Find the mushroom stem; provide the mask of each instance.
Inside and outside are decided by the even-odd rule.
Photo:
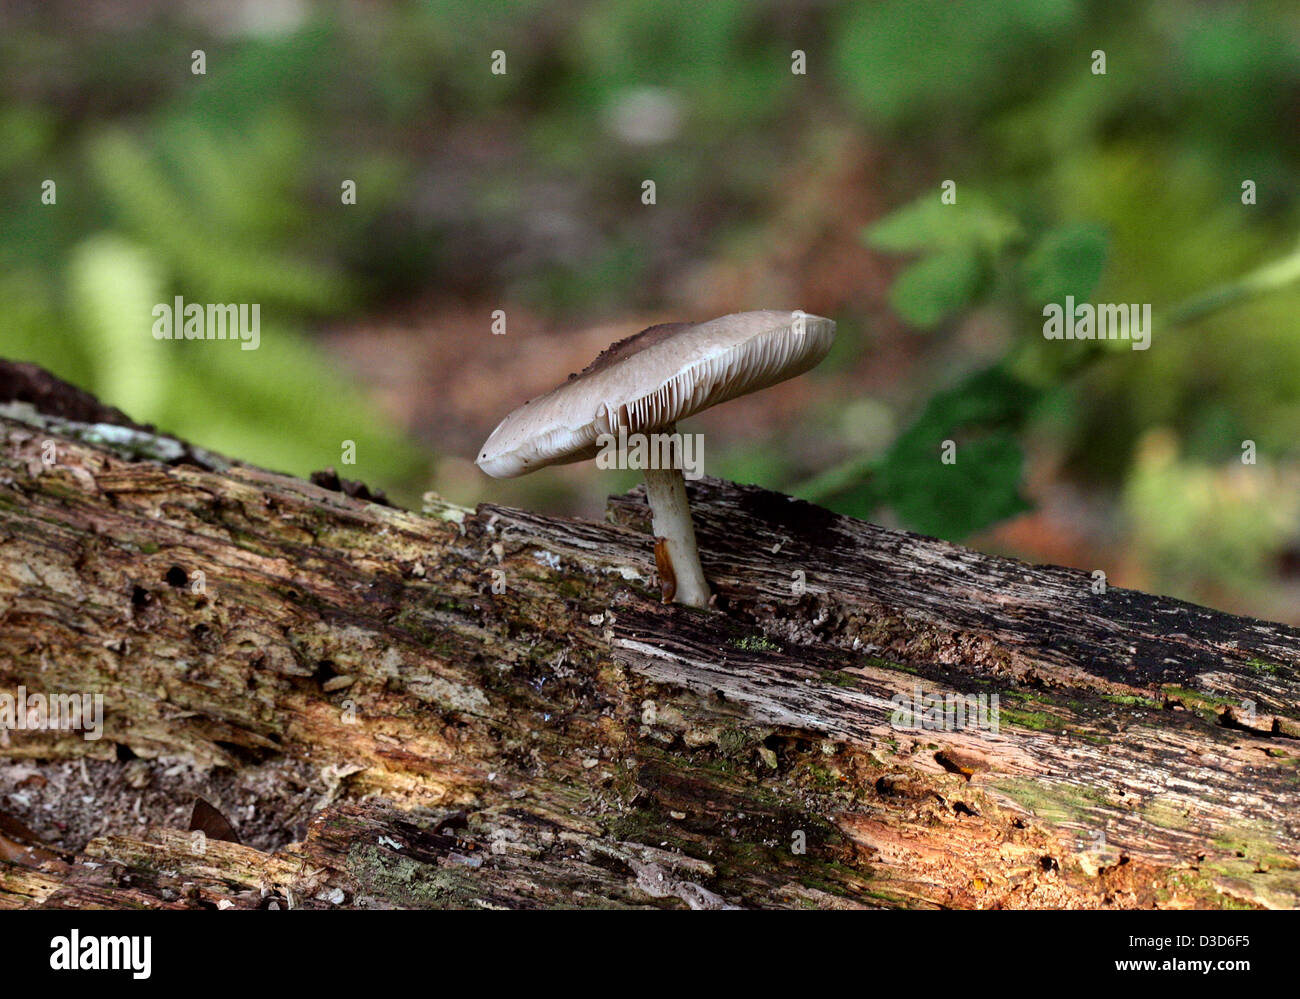
[[[681,467],[664,469],[645,469],[646,496],[651,509],[654,535],[663,538],[676,580],[676,601],[695,607],[707,607],[710,597],[710,591],[702,570]]]

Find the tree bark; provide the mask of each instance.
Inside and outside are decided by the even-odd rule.
[[[704,567],[717,599],[703,612],[659,602],[644,491],[611,498],[608,524],[587,523],[485,504],[469,511],[430,495],[418,514],[219,457],[135,424],[34,368],[0,364],[0,694],[82,692],[104,696],[103,739],[75,731],[0,731],[0,907],[1144,907],[1293,906],[1297,903],[1300,631],[1097,583],[1087,572],[1026,564],[861,522],[758,488],[705,479],[689,489]],[[223,810],[247,845],[207,838],[185,828],[196,789]],[[962,724],[933,713],[933,696],[984,695],[993,714]]]

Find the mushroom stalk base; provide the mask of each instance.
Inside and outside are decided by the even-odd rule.
[[[694,607],[707,607],[711,594],[700,563],[695,534],[686,493],[684,476],[680,468],[665,469],[646,469],[645,474],[646,495],[652,512],[653,533],[658,537],[664,538],[676,586],[675,601]]]

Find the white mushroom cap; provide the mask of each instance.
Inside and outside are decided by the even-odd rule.
[[[476,464],[493,477],[515,477],[549,465],[594,458],[598,451],[597,437],[625,428],[628,433],[652,433],[711,406],[770,386],[808,371],[826,357],[834,341],[835,323],[819,316],[773,310],[737,313],[699,324],[669,324],[652,327],[609,347],[591,365],[554,390],[524,404],[502,420],[482,448]]]

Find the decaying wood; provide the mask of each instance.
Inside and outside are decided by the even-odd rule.
[[[219,457],[83,407],[74,412],[11,388],[29,375],[7,367],[0,393],[0,415],[0,691],[97,692],[105,697],[104,738],[89,742],[76,732],[4,731],[0,808],[43,842],[0,844],[0,906],[298,906],[1015,907],[1294,906],[1300,896],[1297,801],[1300,784],[1300,631],[1095,583],[1087,572],[1023,564],[846,518],[765,490],[709,480],[691,485],[703,565],[718,598],[702,612],[660,603],[648,511],[640,491],[611,500],[609,524],[587,523],[487,505],[468,511],[429,495],[424,513],[395,509]],[[901,728],[893,698],[951,694],[998,695],[998,727]],[[226,790],[242,845],[190,834],[184,825],[196,788]],[[106,816],[82,841],[41,819],[75,794]],[[117,821],[117,801],[134,801],[135,821]],[[261,780],[255,805],[233,792]]]

